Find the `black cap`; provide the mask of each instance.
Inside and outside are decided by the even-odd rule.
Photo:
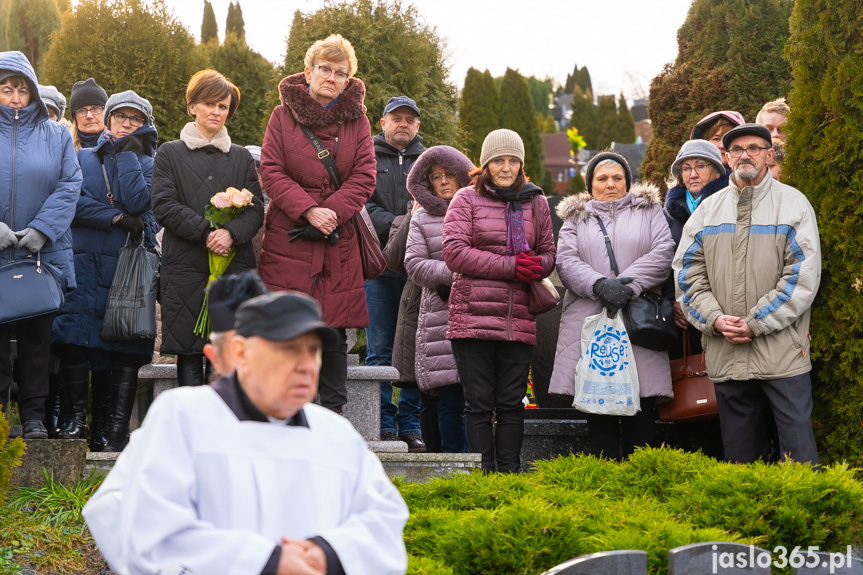
[[[92,77],[84,81],[78,81],[73,86],[70,98],[70,107],[73,112],[78,109],[85,106],[105,106],[107,102],[108,98],[106,91],[96,83]]]
[[[414,100],[406,96],[397,96],[391,98],[386,104],[383,115],[385,115],[400,107],[406,107],[411,109],[416,112],[417,116],[421,116],[420,111]]]
[[[587,192],[592,194],[592,180],[595,169],[598,164],[605,160],[612,160],[621,166],[624,172],[625,177],[626,191],[629,192],[632,184],[632,175],[630,167],[625,157],[617,153],[610,151],[606,151],[598,154],[590,159],[586,169],[585,180]]]
[[[238,335],[246,337],[256,336],[272,341],[288,341],[313,331],[318,332],[324,344],[334,345],[339,341],[334,329],[322,321],[320,309],[316,301],[307,295],[294,292],[271,292],[246,301],[236,310],[236,321],[234,327]]]
[[[723,136],[722,140],[723,146],[726,150],[730,149],[731,142],[735,139],[742,136],[753,135],[762,138],[770,145],[772,145],[772,138],[769,129],[759,124],[747,123],[748,124],[743,124],[732,129]]]
[[[250,270],[239,274],[225,275],[221,276],[210,285],[208,293],[208,310],[211,332],[223,332],[233,329],[235,321],[235,313],[238,307],[248,299],[267,293],[267,289],[255,270]]]

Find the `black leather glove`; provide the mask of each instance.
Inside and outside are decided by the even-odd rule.
[[[450,296],[451,290],[451,286],[445,285],[438,285],[435,289],[439,296],[444,302],[448,302]]]
[[[141,138],[133,135],[128,135],[119,141],[115,146],[116,153],[127,152],[134,152],[136,155],[142,151],[143,147]]]
[[[327,240],[331,245],[335,245],[339,238],[339,233],[341,230],[341,226],[338,226],[333,233],[328,236],[310,224],[298,224],[287,233],[290,237],[289,242],[290,243],[301,237],[314,241]]]
[[[625,284],[632,282],[633,278],[620,277],[616,278],[606,278],[598,280],[593,287],[594,294],[599,297],[603,304],[610,312],[614,312],[626,306],[632,298],[634,294],[633,290]]]
[[[143,231],[143,222],[140,217],[136,217],[128,214],[122,214],[119,220],[114,223],[115,226],[130,234],[131,239],[134,241],[139,241]]]

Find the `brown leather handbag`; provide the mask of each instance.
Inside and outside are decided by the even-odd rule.
[[[556,288],[548,278],[547,278],[528,284],[528,308],[530,313],[534,315],[538,315],[549,311],[557,305],[560,299],[560,296]],[[535,249],[539,249],[540,237],[540,225],[537,218],[536,199],[536,194],[532,199],[532,211],[535,234]]]
[[[683,357],[670,361],[673,392],[674,396],[672,400],[659,406],[660,420],[665,421],[676,421],[687,422],[713,419],[718,417],[718,406],[713,382],[708,378],[703,354],[689,355],[689,335],[685,329],[683,335]]]

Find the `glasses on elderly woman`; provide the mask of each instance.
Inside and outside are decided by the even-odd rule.
[[[338,83],[342,83],[346,81],[348,77],[348,74],[340,71],[334,71],[328,67],[323,65],[314,65],[314,68],[320,72],[324,78],[329,78],[334,73],[335,79]]]
[[[683,166],[679,169],[683,175],[688,175],[691,171],[696,170],[701,173],[702,173],[708,168],[712,166],[709,164],[697,164],[694,166]]]
[[[105,107],[101,106],[91,106],[84,108],[85,107],[79,108],[74,112],[77,117],[83,118],[90,114],[91,114],[95,117],[102,113]]]
[[[145,123],[145,119],[139,116],[132,115],[132,116],[124,114],[119,112],[116,112],[111,115],[122,124],[127,120],[135,127],[141,127]]]
[[[449,181],[454,181],[457,179],[455,174],[449,170],[445,172],[437,172],[430,175],[430,180],[434,183],[440,182],[445,176]]]

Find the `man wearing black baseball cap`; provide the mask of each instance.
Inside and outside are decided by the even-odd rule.
[[[407,176],[415,161],[426,149],[418,132],[420,124],[420,111],[415,101],[407,96],[402,95],[389,98],[380,121],[382,131],[373,138],[377,168],[376,188],[366,206],[380,240],[382,249],[386,247],[393,222],[406,216],[408,205]],[[407,277],[388,269],[377,278],[364,282],[370,324],[366,329],[367,341],[366,365],[391,365],[400,299]],[[418,388],[403,387],[400,392],[398,406],[392,400],[393,390],[390,382],[381,382],[381,440],[405,440],[411,453],[425,451],[426,447],[422,440],[419,417],[421,396]]]
[[[319,306],[307,295],[281,291],[252,298],[238,308],[231,350],[238,370],[208,386],[184,387],[159,395],[129,445],[134,449],[117,462],[125,466],[122,485],[112,482],[113,470],[83,511],[86,522],[111,568],[117,572],[261,573],[358,574],[405,573],[408,561],[401,532],[409,514],[405,503],[384,472],[380,462],[346,419],[312,403],[317,389],[323,344],[337,339],[336,332],[322,321]]]
[[[723,143],[732,172],[728,186],[704,200],[685,225],[673,265],[677,286],[677,298],[690,323],[702,332],[707,373],[715,385],[725,457],[727,461],[749,463],[767,455],[768,441],[765,407],[773,412],[779,438],[779,452],[786,458],[817,465],[819,460],[811,422],[812,403],[808,330],[812,303],[820,282],[821,261],[819,235],[814,210],[800,191],[774,180],[767,165],[774,153],[768,128],[755,124],[742,124],[725,133]]]

